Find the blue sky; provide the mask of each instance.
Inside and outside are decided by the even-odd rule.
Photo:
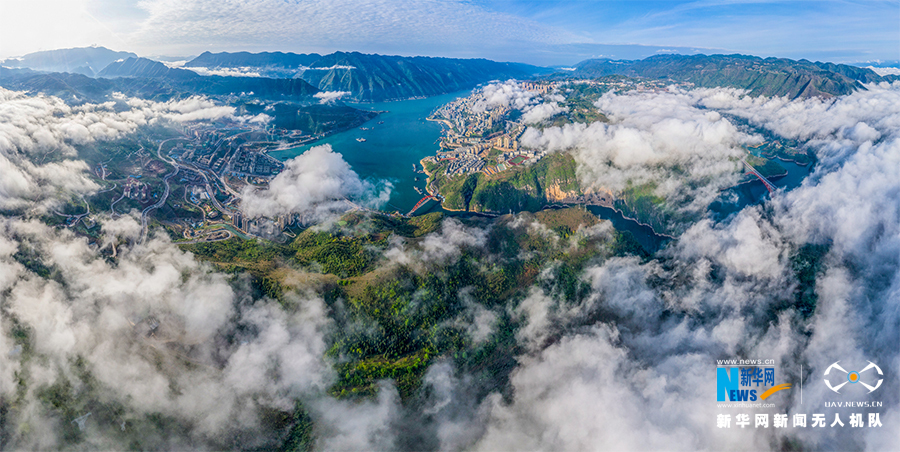
[[[270,50],[319,53],[343,50],[397,54],[487,58],[550,65],[568,65],[589,57],[638,58],[665,52],[739,53],[840,62],[857,62],[900,59],[900,3],[896,1],[607,1],[573,0],[562,2],[539,0],[166,0],[117,1],[110,0],[0,0],[0,58],[36,51],[96,44],[149,56],[191,56],[203,51]]]

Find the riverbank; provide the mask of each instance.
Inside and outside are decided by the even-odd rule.
[[[441,118],[435,118],[431,116],[427,117],[426,118],[427,121],[437,122],[442,124],[451,129],[453,128],[453,125],[449,120]]]
[[[330,144],[335,152],[339,153],[360,178],[376,185],[390,182],[393,186],[388,202],[382,206],[385,211],[396,211],[405,214],[423,197],[415,188],[426,189],[420,173],[410,171],[410,166],[426,157],[435,155],[437,148],[436,142],[441,136],[443,125],[425,119],[437,109],[460,96],[466,95],[466,91],[422,99],[365,104],[347,103],[352,107],[378,112],[378,116],[355,128],[336,133],[318,140],[294,148],[272,151],[270,155],[283,161],[293,158],[314,146]]]

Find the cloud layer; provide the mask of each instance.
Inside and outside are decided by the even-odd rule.
[[[624,94],[606,93],[594,105],[610,119],[610,123],[596,122],[590,124],[576,123],[542,129],[528,128],[521,138],[522,145],[549,151],[572,151],[578,165],[577,172],[582,185],[590,190],[608,191],[620,195],[628,188],[646,186],[654,196],[664,199],[670,208],[691,219],[701,215],[722,189],[734,185],[738,180],[738,159],[744,155],[741,145],[759,143],[761,138],[748,135],[718,113],[701,107],[695,94],[674,89],[670,92],[658,93],[628,92]]]
[[[505,107],[523,112],[521,120],[526,124],[535,124],[558,114],[568,111],[567,107],[559,106],[556,98],[551,99],[549,95],[546,100],[534,92],[525,90],[519,83],[511,80],[503,83],[490,83],[479,92],[480,97],[475,102],[472,107],[472,111],[479,112],[489,111],[499,107]]]
[[[273,217],[293,213],[311,214],[317,217],[330,216],[333,211],[343,212],[352,208],[345,200],[352,200],[373,208],[380,206],[389,198],[391,187],[389,183],[384,183],[380,190],[374,184],[360,179],[358,175],[340,155],[332,150],[331,146],[327,144],[313,147],[302,154],[285,162],[285,169],[271,181],[267,189],[260,189],[250,186],[246,187],[242,194],[242,211],[249,217]]]
[[[247,48],[293,45],[300,41],[308,50],[377,50],[362,44],[368,42],[377,45],[379,53],[390,52],[440,54],[462,48],[471,49],[489,47],[507,48],[513,41],[552,41],[557,33],[532,21],[510,14],[499,13],[472,3],[420,0],[400,4],[382,1],[316,1],[296,3],[277,0],[229,1],[222,2],[153,0],[139,4],[149,14],[133,39],[143,46],[166,47],[169,53],[174,48],[195,48],[196,39]],[[452,45],[448,44],[447,36],[452,36]]]
[[[704,201],[708,188],[682,187],[671,169],[715,187],[728,181],[741,145],[759,142],[716,111],[736,115],[783,136],[802,140],[819,161],[813,174],[793,191],[779,191],[763,205],[751,205],[720,223],[703,216],[654,257],[596,257],[575,277],[584,289],[575,297],[564,296],[556,262],[545,263],[535,286],[492,305],[483,305],[472,288],[459,291],[460,313],[453,321],[478,345],[497,339],[499,318],[513,323],[514,360],[507,387],[486,389],[451,356],[440,357],[424,374],[422,393],[403,403],[390,382],[381,383],[377,398],[359,402],[336,401],[323,393],[335,376],[324,357],[333,323],[323,298],[314,293],[288,293],[289,310],[267,298],[254,298],[241,280],[231,281],[161,237],[130,246],[141,230],[133,219],[103,220],[103,236],[93,242],[25,218],[0,218],[0,396],[17,404],[9,424],[19,426],[8,438],[15,449],[55,448],[60,431],[83,435],[89,448],[112,449],[142,434],[146,448],[191,448],[266,447],[266,413],[291,411],[300,400],[316,424],[317,446],[326,449],[394,449],[418,439],[436,449],[782,450],[789,447],[840,450],[893,450],[900,416],[900,390],[890,377],[900,366],[900,186],[900,84],[874,86],[842,98],[795,101],[747,97],[735,90],[697,90],[603,96],[597,104],[612,123],[529,131],[532,145],[576,152],[580,177],[606,188],[628,178],[655,183],[666,197],[691,196]],[[822,383],[822,372],[835,360],[860,369],[869,359],[888,373],[877,397],[882,428],[716,429],[715,360],[737,357],[775,359],[778,382],[804,383],[803,405],[798,390],[780,392],[766,413],[840,415],[845,423],[856,409],[824,407],[836,397]],[[344,197],[369,200],[377,190],[357,176],[338,154],[323,145],[295,158],[267,191],[247,191],[245,201],[260,214],[327,210]],[[47,103],[63,118],[79,118],[86,130],[119,114],[94,105],[86,112],[13,94],[7,103],[47,123],[11,118],[3,154],[18,172],[47,148],[75,142],[61,119],[41,118]],[[423,272],[469,258],[462,250],[489,247],[491,230],[449,219],[431,236],[393,242],[384,261]],[[824,250],[812,289],[817,298],[808,315],[796,303],[798,254],[811,244]],[[44,408],[49,393],[69,397],[75,412],[62,414]],[[167,107],[170,115],[194,114],[194,106]],[[70,419],[92,412],[80,434]],[[51,193],[35,195],[19,196],[20,203],[38,203]],[[115,260],[105,251],[111,243],[121,243]],[[511,227],[542,232],[521,219]],[[30,384],[20,393],[17,377],[27,374]],[[493,256],[476,265],[493,266],[504,258]]]
[[[77,158],[76,147],[98,141],[110,141],[134,132],[140,127],[166,121],[180,122],[217,119],[225,117],[241,121],[265,121],[267,117],[236,117],[234,108],[217,104],[203,97],[197,97],[161,103],[117,95],[116,100],[101,104],[67,105],[57,97],[33,96],[0,88],[0,209],[20,209],[27,206],[43,211],[67,196],[83,195],[95,192],[100,187],[86,177],[87,164]]]
[[[687,94],[705,105],[741,115],[784,136],[805,138],[823,163],[800,188],[774,197],[767,207],[748,207],[721,225],[705,220],[696,223],[657,259],[646,263],[613,259],[585,272],[593,293],[577,306],[568,306],[548,295],[535,292],[521,303],[531,320],[519,333],[531,338],[563,329],[568,332],[548,347],[529,348],[512,377],[515,401],[507,404],[497,395],[489,399],[490,413],[487,433],[477,442],[478,449],[578,449],[602,447],[619,450],[668,449],[672,450],[731,449],[777,450],[790,441],[828,450],[891,450],[893,426],[900,421],[900,392],[896,385],[883,387],[877,398],[886,404],[878,412],[885,427],[861,429],[716,429],[715,416],[720,413],[756,412],[715,408],[714,360],[737,356],[775,358],[782,379],[798,384],[803,364],[804,398],[802,406],[798,390],[775,400],[777,413],[824,414],[830,424],[837,412],[846,423],[855,409],[825,408],[825,402],[837,400],[822,382],[822,373],[835,360],[862,368],[869,359],[885,369],[898,369],[900,361],[895,345],[900,339],[894,326],[900,319],[900,180],[895,175],[900,173],[900,104],[893,101],[900,87],[884,85],[834,100],[793,101],[742,97],[741,92],[699,90]],[[828,246],[823,269],[814,285],[818,299],[813,316],[805,319],[793,306],[796,281],[792,262],[800,247],[810,243]],[[565,312],[575,309],[578,316],[553,315],[553,322],[539,321],[546,312]],[[578,328],[585,318],[606,319]],[[672,140],[685,134],[671,133]]]
[[[86,443],[98,448],[115,448],[108,425],[123,425],[119,434],[154,442],[154,434],[161,435],[153,447],[176,448],[196,444],[227,444],[223,431],[238,435],[265,430],[259,415],[266,407],[290,411],[298,395],[321,391],[332,374],[322,359],[325,348],[323,336],[328,324],[321,299],[314,297],[292,299],[300,308],[290,315],[271,300],[252,300],[232,287],[223,276],[163,239],[152,240],[144,245],[120,246],[115,266],[85,240],[30,220],[0,220],[3,305],[3,330],[8,332],[14,322],[28,330],[29,359],[23,361],[22,354],[9,354],[12,344],[5,344],[0,359],[0,396],[21,406],[11,421],[16,425],[31,425],[32,431],[17,431],[4,442],[19,448],[54,448],[58,432],[71,428],[70,420],[39,408],[39,401],[49,385],[70,384],[80,389],[71,404],[95,415],[86,422]],[[57,279],[48,280],[30,272],[11,256],[24,246],[35,251],[43,265],[54,270]],[[144,423],[151,412],[192,425],[187,435],[158,431]],[[30,377],[27,392],[18,394],[11,372]],[[116,229],[130,232],[133,240],[141,228],[128,216],[116,221],[134,223]],[[113,412],[91,401],[109,399],[123,405]],[[71,363],[83,358],[85,370],[76,371]]]

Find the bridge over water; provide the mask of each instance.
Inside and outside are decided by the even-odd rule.
[[[413,213],[429,201],[433,200],[436,201],[440,201],[439,194],[436,193],[432,195],[431,194],[427,195],[417,202],[415,206],[406,214],[407,217],[412,216]]]
[[[760,173],[750,164],[746,160],[742,158],[741,161],[747,168],[749,173],[754,175],[762,182],[769,192],[770,194],[774,192],[776,188],[767,178]]]

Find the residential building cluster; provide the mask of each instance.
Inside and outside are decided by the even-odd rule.
[[[441,107],[429,118],[443,123],[447,127],[441,140],[440,147],[431,163],[446,163],[445,174],[450,177],[475,173],[480,171],[487,175],[496,174],[510,168],[524,164],[532,164],[543,157],[545,153],[522,148],[520,138],[527,126],[523,123],[509,118],[510,108],[502,106],[491,109],[484,108],[486,100],[482,92],[477,92],[465,98],[456,100]],[[558,87],[558,82],[526,82],[520,84],[523,89],[541,94],[549,93]],[[495,160],[497,164],[488,164]]]
[[[230,162],[228,168],[229,175],[240,177],[252,177],[270,179],[280,173],[284,167],[283,163],[268,155],[260,152],[252,152],[239,148],[235,153]]]
[[[124,187],[124,196],[130,199],[136,200],[142,203],[147,202],[149,198],[149,186],[141,182],[136,178],[132,176],[129,176]]]
[[[471,174],[482,170],[486,163],[483,159],[469,154],[451,160],[449,163],[446,170],[446,174],[451,177],[453,176],[460,175]]]
[[[305,224],[303,216],[297,213],[294,214],[280,215],[274,218],[268,218],[264,217],[256,218],[248,218],[239,211],[234,213],[231,217],[232,226],[237,229],[247,234],[267,238],[272,238],[277,236],[290,226],[301,226]]]

